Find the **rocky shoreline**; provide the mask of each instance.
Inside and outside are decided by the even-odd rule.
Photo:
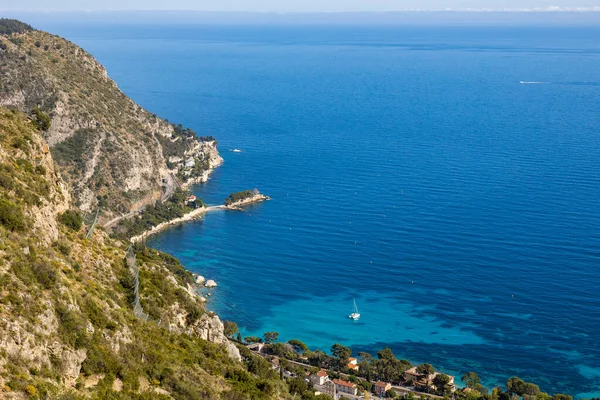
[[[270,200],[270,197],[266,195],[259,193],[257,194],[252,196],[252,197],[235,202],[228,205],[224,206],[226,209],[233,210],[239,210],[244,206],[251,204]]]

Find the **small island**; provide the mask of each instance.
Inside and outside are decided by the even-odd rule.
[[[225,201],[225,206],[229,209],[238,209],[243,206],[262,201],[270,200],[270,197],[262,194],[256,188],[252,190],[246,190],[230,194]]]

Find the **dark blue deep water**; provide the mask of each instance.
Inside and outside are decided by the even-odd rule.
[[[488,385],[501,384],[514,375],[538,383],[543,390],[587,397],[600,395],[600,28],[554,28],[216,27],[141,26],[51,27],[96,55],[126,94],[151,111],[218,139],[225,162],[207,184],[193,190],[210,204],[221,203],[230,192],[256,187],[273,198],[244,212],[217,212],[198,222],[170,230],[151,240],[151,244],[180,258],[189,269],[219,282],[208,306],[225,318],[237,321],[247,335],[277,330],[283,339],[297,338],[325,350],[337,341],[351,346],[355,352],[391,346],[396,354],[417,363],[425,362],[454,375],[476,370]],[[358,323],[347,319],[355,296],[362,316]]]

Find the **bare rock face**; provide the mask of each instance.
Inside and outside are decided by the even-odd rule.
[[[33,136],[34,148],[39,149],[37,156],[41,170],[45,173],[47,181],[54,182],[54,185],[50,185],[48,189],[50,193],[50,201],[43,198],[41,204],[33,207],[29,213],[34,222],[34,229],[39,233],[38,238],[47,245],[58,238],[58,231],[56,215],[68,209],[71,202],[71,196],[64,182],[60,178],[56,169],[47,144],[38,136]]]
[[[73,350],[69,349],[63,351],[61,355],[62,367],[63,378],[66,386],[74,386],[76,381],[80,375],[82,363],[84,362],[87,356],[87,352],[85,349]]]
[[[237,361],[241,361],[241,356],[239,351],[236,346],[231,343],[224,334],[224,325],[216,314],[208,313],[201,317],[194,327],[194,331],[203,339],[213,343],[222,344],[226,346],[229,357]]]

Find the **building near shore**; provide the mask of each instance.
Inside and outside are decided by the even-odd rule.
[[[339,393],[343,393],[350,394],[356,396],[358,392],[358,387],[355,383],[338,379],[334,379],[333,382],[335,384],[337,392]]]
[[[316,373],[312,374],[309,378],[309,379],[313,385],[324,385],[329,379],[327,372],[322,369]]]
[[[416,369],[418,367],[412,367],[404,372],[404,378],[407,384],[411,385],[417,388],[424,389],[436,389],[433,383],[435,377],[443,373],[437,372],[424,376],[418,373]],[[449,377],[449,381],[448,386],[450,386],[450,391],[455,392],[456,388],[455,381],[455,377],[451,375],[446,375]]]
[[[187,197],[185,201],[185,204],[195,203],[197,199],[197,197],[193,195],[191,195]]]
[[[377,396],[384,396],[388,390],[389,391],[392,387],[393,386],[389,383],[381,381],[377,381],[379,382],[376,382],[374,387],[374,391]]]
[[[337,392],[336,386],[332,381],[328,380],[322,385],[321,386],[321,393],[322,393],[329,396],[334,399],[336,398]]]
[[[352,357],[351,356],[348,360],[348,362],[347,366],[349,370],[357,371],[359,370],[358,361],[356,358]]]

